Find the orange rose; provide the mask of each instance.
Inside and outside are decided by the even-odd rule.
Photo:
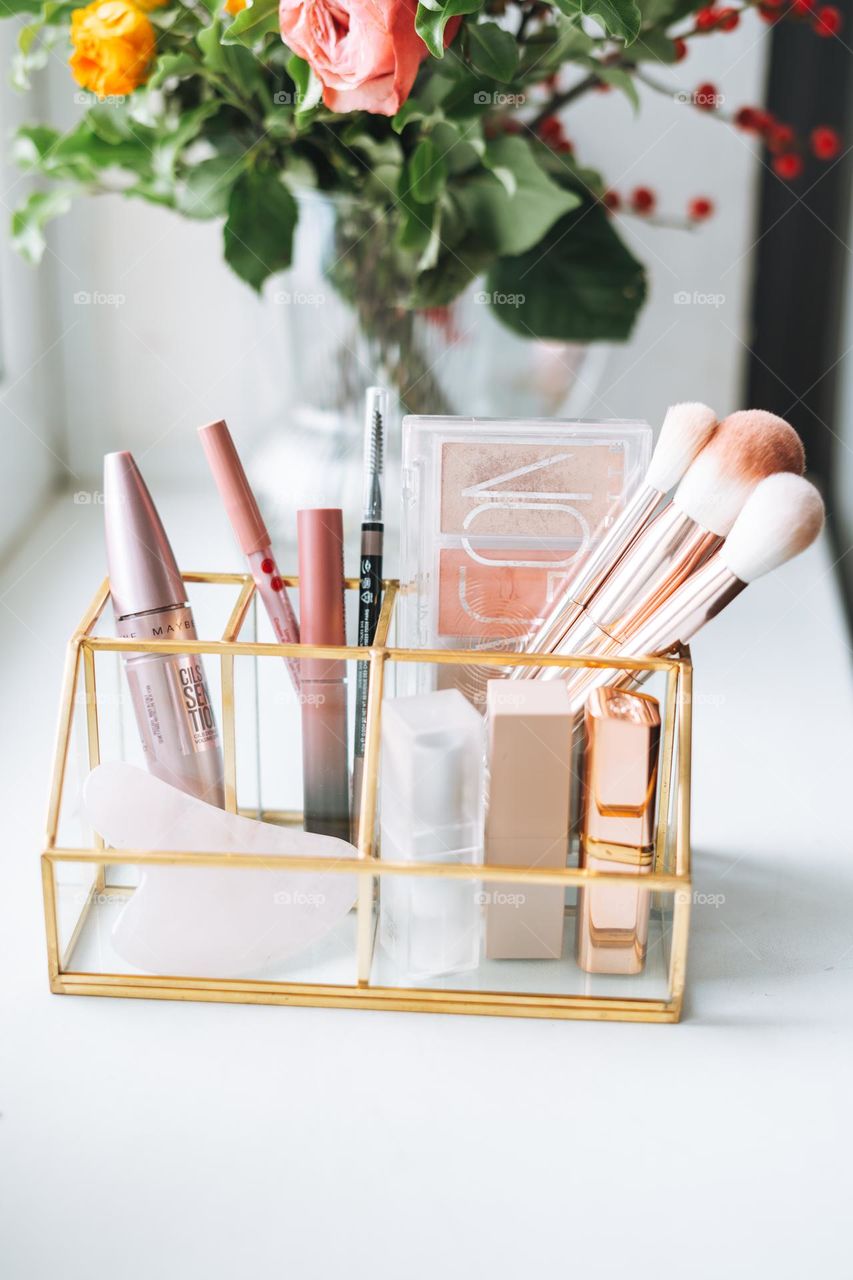
[[[108,96],[123,96],[130,93],[146,80],[156,49],[155,31],[145,14],[126,0],[96,0],[91,5],[73,12],[71,22],[71,38],[74,49],[69,64],[76,82],[101,98]]]

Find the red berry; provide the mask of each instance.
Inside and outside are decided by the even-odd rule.
[[[688,207],[688,215],[691,220],[699,221],[707,219],[714,213],[715,209],[714,203],[708,197],[696,197],[689,202]]]
[[[268,575],[272,573],[275,568],[275,563],[271,558],[267,557],[262,560],[260,567],[263,573]]]
[[[728,32],[736,29],[739,24],[740,18],[739,12],[733,8],[725,8],[720,11],[717,24],[720,30]]]
[[[684,60],[688,53],[688,46],[686,41],[682,38],[678,37],[673,41],[675,52],[675,62],[680,62]]]
[[[830,126],[817,126],[810,135],[811,150],[818,159],[826,161],[834,159],[840,152],[842,148],[842,141],[838,132]]]
[[[759,4],[758,11],[760,18],[765,22],[772,25],[780,21],[783,15],[781,11],[775,7],[771,7],[765,4]]]
[[[698,86],[693,95],[693,104],[699,109],[712,111],[717,109],[721,100],[719,92],[716,86],[712,83],[708,82]]]
[[[772,167],[777,175],[784,180],[791,181],[799,177],[803,170],[803,161],[800,155],[794,152],[788,152],[775,158],[772,163]]]
[[[709,31],[714,29],[718,23],[719,15],[719,11],[712,7],[707,7],[698,11],[696,15],[696,31]]]
[[[615,212],[619,210],[621,206],[621,199],[617,192],[613,191],[606,191],[602,197],[602,202],[605,208],[611,212]]]
[[[812,13],[816,6],[816,0],[791,0],[791,9],[794,14],[805,17]]]
[[[739,128],[745,131],[757,131],[760,126],[759,118],[760,114],[759,110],[752,107],[746,106],[739,109],[735,114],[733,120],[734,124]]]
[[[652,212],[656,204],[656,197],[654,192],[646,187],[636,187],[631,195],[631,207],[635,212],[644,214]]]
[[[273,591],[277,592],[281,590],[283,585],[282,579],[278,575],[271,577],[270,584]]]
[[[550,115],[541,121],[538,127],[538,133],[542,140],[549,143],[555,142],[562,138],[563,128],[559,119],[555,115]]]
[[[767,133],[767,143],[769,148],[775,155],[790,150],[795,141],[795,132],[791,126],[781,123],[771,123]]]
[[[841,11],[832,5],[825,5],[816,11],[814,25],[815,33],[824,38],[828,38],[838,35],[843,25]]]
[[[567,139],[563,138],[556,143],[556,149],[559,154],[573,154],[574,150],[573,144]]]

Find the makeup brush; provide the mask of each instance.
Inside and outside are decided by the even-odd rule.
[[[606,576],[650,521],[663,496],[680,481],[693,460],[711,438],[718,424],[713,410],[700,403],[680,403],[668,409],[645,477],[625,507],[597,546],[574,574],[570,576],[547,616],[525,645],[525,650],[550,652],[556,649],[569,627]],[[528,678],[536,673],[536,668],[515,668],[513,674],[517,678]]]
[[[626,643],[612,641],[607,655],[632,658],[665,654],[692,637],[744,590],[747,585],[798,555],[814,542],[824,526],[824,503],[814,486],[798,475],[780,472],[763,479],[749,496],[722,547],[664,601]],[[570,684],[573,710],[580,709],[593,688],[605,685],[627,686],[639,683],[652,673],[585,669]]]
[[[778,472],[803,473],[804,449],[796,431],[783,419],[758,409],[733,413],[720,423],[713,437],[689,467],[671,502],[649,523],[594,594],[564,636],[558,648],[562,652],[595,654],[608,648],[611,641],[625,641],[719,545],[731,529],[748,496],[764,478]],[[550,668],[544,678],[554,679],[556,668]]]

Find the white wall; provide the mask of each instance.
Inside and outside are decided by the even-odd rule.
[[[63,421],[58,399],[62,376],[62,361],[56,317],[50,303],[55,277],[55,262],[49,257],[39,274],[32,271],[10,247],[9,226],[13,209],[24,200],[29,184],[8,158],[8,138],[16,125],[39,114],[40,104],[36,95],[17,96],[5,83],[0,94],[0,218],[3,222],[0,237],[0,450],[0,555],[35,517],[49,492],[63,483],[74,484],[74,477],[66,466]],[[0,64],[5,70],[10,65],[16,34],[13,23],[0,24]]]

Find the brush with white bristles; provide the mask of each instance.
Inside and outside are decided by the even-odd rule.
[[[574,575],[570,576],[546,618],[524,646],[527,651],[551,652],[557,648],[569,627],[606,576],[651,521],[662,499],[682,478],[690,465],[711,438],[718,424],[713,410],[700,403],[675,404],[668,409],[645,477],[610,529]],[[537,673],[537,669],[517,667],[512,672],[513,678],[530,678]]]
[[[804,464],[803,446],[796,432],[785,420],[761,410],[734,412],[720,423],[713,437],[689,467],[669,504],[649,523],[566,630],[559,644],[559,652],[596,654],[608,648],[611,641],[626,641],[723,541],[754,487],[767,476],[779,472],[803,473]],[[557,678],[552,667],[545,678]]]
[[[779,472],[760,481],[746,501],[725,542],[692,576],[682,583],[626,642],[612,641],[606,655],[630,658],[663,655],[692,638],[704,625],[724,609],[750,583],[798,555],[815,541],[824,525],[824,504],[815,487],[799,475]],[[573,708],[581,707],[592,688],[605,684],[637,684],[638,672],[620,671],[615,678],[612,671],[585,669],[570,685]],[[640,680],[650,674],[641,671]]]

